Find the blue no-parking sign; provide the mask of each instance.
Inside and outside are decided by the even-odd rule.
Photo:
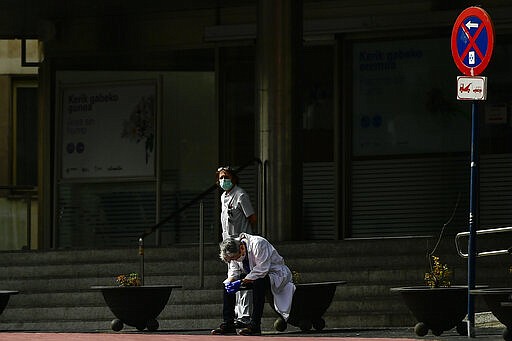
[[[451,44],[451,49],[453,58],[459,70],[464,74],[468,76],[475,76],[480,74],[487,66],[491,58],[494,44],[494,29],[490,17],[486,11],[479,7],[469,7],[460,13],[452,29]]]

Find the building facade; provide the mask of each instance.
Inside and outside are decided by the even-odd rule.
[[[469,199],[469,159],[472,111],[468,102],[456,100],[456,78],[459,74],[450,51],[451,29],[459,13],[468,6],[462,1],[324,1],[227,1],[149,2],[52,1],[3,5],[2,39],[38,39],[41,48],[34,77],[38,86],[37,109],[37,193],[37,224],[30,224],[31,248],[88,248],[135,245],[140,234],[158,224],[158,230],[146,239],[149,244],[197,243],[201,225],[207,242],[219,240],[218,191],[205,192],[214,184],[214,173],[219,165],[244,166],[239,177],[258,210],[260,232],[274,240],[330,240],[437,235],[446,223],[448,234],[467,230]],[[497,39],[492,60],[484,75],[488,77],[488,99],[480,103],[480,228],[507,226],[512,219],[511,185],[512,143],[511,101],[508,92],[511,47],[512,7],[505,1],[482,2],[493,21]],[[15,180],[13,149],[22,143],[11,139],[6,142],[3,182],[7,185],[24,185]],[[2,130],[24,131],[10,119],[1,123]],[[179,214],[170,215],[200,195],[202,199]]]

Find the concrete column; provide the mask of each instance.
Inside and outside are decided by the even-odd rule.
[[[258,0],[257,58],[256,65],[257,87],[257,102],[259,106],[258,124],[259,134],[259,155],[265,166],[266,193],[262,221],[262,232],[274,241],[301,239],[302,230],[301,223],[301,213],[302,197],[301,184],[302,164],[299,158],[300,142],[297,138],[302,119],[300,98],[298,94],[301,89],[300,82],[302,47],[302,0]]]
[[[12,135],[10,114],[11,110],[11,100],[12,96],[11,89],[10,77],[2,75],[0,78],[0,160],[4,160],[0,164],[0,185],[6,185],[10,184],[10,177],[11,171],[9,168],[10,152],[12,149]]]
[[[53,148],[51,131],[57,116],[52,115],[51,99],[52,97],[52,67],[49,61],[47,60],[41,63],[39,70],[39,114],[38,131],[39,133],[38,140],[38,222],[37,249],[48,250],[56,247],[56,230],[53,219],[53,204],[52,200],[53,196],[53,175],[52,171],[54,167],[53,161],[51,156]],[[57,220],[59,216],[57,213]]]

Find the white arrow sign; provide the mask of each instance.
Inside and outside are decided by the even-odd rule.
[[[479,26],[479,24],[477,23],[473,23],[470,21],[469,20],[466,24],[466,25],[469,31],[472,28],[478,28]]]

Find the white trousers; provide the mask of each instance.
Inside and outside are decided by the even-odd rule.
[[[237,320],[241,320],[244,322],[250,322],[250,317],[252,310],[252,290],[242,290],[237,292],[236,293],[236,298],[235,317]]]

